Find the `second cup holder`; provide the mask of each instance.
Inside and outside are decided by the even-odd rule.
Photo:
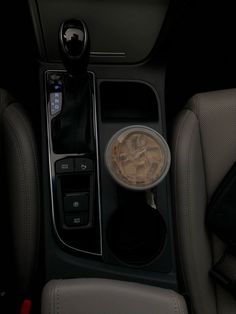
[[[166,238],[166,226],[164,220],[158,211],[142,201],[139,196],[134,202],[127,207],[120,208],[114,212],[108,224],[107,231],[107,239],[108,245],[113,254],[121,261],[127,264],[140,266],[147,264],[159,256],[164,246]]]

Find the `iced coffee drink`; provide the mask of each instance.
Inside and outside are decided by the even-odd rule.
[[[139,190],[149,189],[159,183],[164,177],[169,169],[170,161],[170,152],[167,144],[161,135],[154,130],[143,126],[134,126],[132,127],[124,128],[115,134],[111,139],[108,144],[105,157],[107,166],[109,171],[112,176],[118,183],[127,188]]]

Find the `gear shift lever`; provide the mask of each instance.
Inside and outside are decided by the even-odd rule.
[[[84,22],[80,20],[70,20],[63,23],[60,28],[59,35],[59,46],[63,63],[69,74],[73,76],[82,76],[87,69],[87,63],[88,65],[90,47],[89,36],[87,28]]]
[[[93,131],[91,95],[91,90],[89,76],[87,72],[87,68],[89,57],[89,37],[85,22],[78,20],[70,20],[63,23],[62,24],[59,31],[59,46],[62,60],[67,71],[64,77],[63,100],[62,112],[52,121],[52,139],[54,152],[59,154],[74,153],[89,153],[93,152]]]

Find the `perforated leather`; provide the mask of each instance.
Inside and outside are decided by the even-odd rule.
[[[40,203],[38,157],[36,146],[36,142],[30,122],[26,114],[21,105],[15,102],[14,100],[6,91],[0,90],[1,124],[1,139],[2,157],[4,161],[5,183],[7,187],[7,209],[9,213],[11,229],[7,231],[12,234],[12,243],[9,244],[13,246],[15,269],[11,271],[16,272],[15,283],[19,291],[23,295],[29,291],[32,280],[35,274],[35,270],[38,254],[38,249],[40,218]]]

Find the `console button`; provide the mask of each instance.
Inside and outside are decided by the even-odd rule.
[[[89,221],[89,217],[88,213],[84,212],[80,212],[72,215],[66,215],[65,218],[65,222],[67,226],[72,227],[77,227],[87,225]]]
[[[88,211],[89,209],[89,193],[87,192],[82,192],[80,193],[66,194],[66,196],[64,198],[64,211],[67,212],[75,212]]]
[[[93,161],[91,159],[83,158],[76,158],[75,165],[75,171],[80,172],[89,172],[93,171]]]
[[[74,172],[74,162],[73,158],[65,158],[67,159],[63,159],[56,162],[56,173],[69,173]]]

